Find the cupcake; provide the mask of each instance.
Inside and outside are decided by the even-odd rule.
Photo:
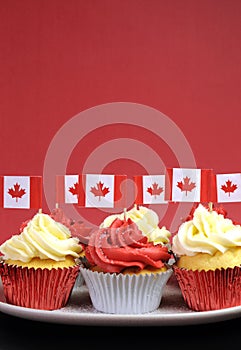
[[[91,234],[89,242],[85,252],[85,258],[80,269],[84,277],[93,305],[98,311],[115,314],[141,314],[153,311],[158,308],[161,302],[164,287],[172,273],[172,270],[168,264],[171,255],[165,245],[148,242],[147,236],[143,235],[136,224],[130,218],[122,220],[117,217],[108,228],[100,228]]]
[[[207,208],[201,204],[199,204],[187,221],[181,224],[177,232],[172,239],[172,250],[176,258],[176,262],[172,266],[183,296],[185,301],[190,309],[197,311],[206,311],[220,309],[241,305],[241,226],[228,218],[225,211],[217,209]]]
[[[0,274],[2,281],[4,294],[7,303],[28,308],[51,310],[58,309],[66,305],[79,272],[79,268],[78,259],[82,250],[78,238],[71,236],[71,233],[67,227],[51,218],[48,214],[37,213],[34,217],[23,224],[19,234],[14,235],[3,243],[0,247],[1,256],[0,269]]]

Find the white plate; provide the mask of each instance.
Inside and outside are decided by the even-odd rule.
[[[178,286],[175,279],[171,278],[167,284],[165,289],[160,307],[155,311],[150,313],[138,315],[120,315],[106,314],[96,311],[91,304],[86,286],[74,288],[70,299],[66,307],[58,310],[50,311],[31,309],[7,304],[3,295],[2,285],[0,283],[0,311],[10,315],[26,319],[55,323],[78,325],[125,326],[166,326],[191,325],[216,322],[231,319],[241,317],[241,306],[219,310],[199,312],[192,311],[188,309],[183,300]]]

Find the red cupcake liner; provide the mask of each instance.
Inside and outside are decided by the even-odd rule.
[[[20,306],[37,309],[50,310],[59,309],[65,306],[69,298],[79,272],[79,266],[77,265],[68,268],[48,269],[20,267],[15,265],[9,265],[3,262],[0,262],[0,273],[2,281],[5,298],[7,303]]]
[[[184,299],[190,309],[197,311],[207,311],[227,308],[241,305],[241,268],[237,266],[233,268],[211,270],[209,271],[193,271],[180,268],[174,265],[173,269]]]

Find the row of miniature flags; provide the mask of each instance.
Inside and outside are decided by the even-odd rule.
[[[135,188],[135,204],[163,204],[171,202],[241,202],[241,173],[223,174],[214,174],[211,169],[170,168],[166,170],[165,174],[153,175],[138,175],[133,177]],[[78,174],[74,175],[56,175],[56,204],[66,203],[75,204],[82,207],[111,208],[117,207],[122,208],[126,207],[127,190],[126,185],[127,175],[100,174]],[[42,176],[0,176],[0,207],[5,208],[42,208]]]

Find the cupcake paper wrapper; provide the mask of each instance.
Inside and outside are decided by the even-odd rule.
[[[189,308],[195,311],[207,311],[220,309],[237,306],[241,305],[241,268],[237,266],[238,267],[223,269],[219,269],[212,271],[193,271],[173,266],[174,273],[176,277],[182,293],[183,297]]]
[[[66,305],[78,274],[79,272],[79,265],[67,268],[50,269],[52,270],[38,268],[38,269],[24,267],[24,268],[13,265],[9,265],[2,262],[0,264],[0,273],[3,285],[3,289],[6,300],[6,302],[14,305],[37,309],[51,310],[58,309]]]
[[[93,271],[80,267],[82,273],[89,291],[90,297],[93,305],[97,310],[105,313],[120,314],[140,314],[153,311],[158,308],[161,302],[163,291],[163,289],[172,273],[172,270],[170,269],[163,273],[139,275],[132,275],[114,274]]]

